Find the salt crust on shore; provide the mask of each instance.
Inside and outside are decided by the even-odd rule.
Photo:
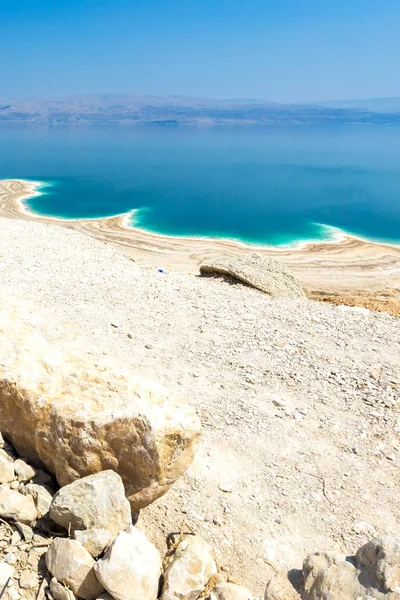
[[[348,299],[358,305],[399,315],[400,285],[400,246],[374,242],[343,234],[338,237],[337,232],[332,239],[316,243],[312,241],[292,247],[257,247],[257,253],[277,259],[291,268],[310,297],[317,299],[335,298],[335,302]],[[131,214],[126,214],[103,219],[65,220],[42,216],[29,211],[24,201],[37,193],[37,182],[18,180],[1,180],[0,185],[0,216],[57,224],[63,227],[76,230],[112,244],[128,255],[152,265],[185,272],[198,273],[199,265],[213,255],[221,252],[240,257],[254,252],[255,247],[227,239],[185,238],[160,235],[130,226]]]
[[[18,313],[47,338],[70,350],[77,348],[95,362],[105,355],[140,376],[151,377],[189,399],[196,407],[205,428],[198,456],[189,471],[164,498],[142,512],[140,523],[162,551],[166,534],[178,530],[184,521],[211,543],[234,578],[260,595],[273,567],[294,566],[309,552],[328,549],[353,551],[373,535],[400,535],[400,507],[397,501],[397,483],[400,458],[398,410],[400,381],[400,321],[387,315],[344,310],[306,300],[274,300],[253,289],[214,278],[203,278],[176,272],[165,273],[133,261],[110,246],[65,228],[20,220],[0,219],[0,288],[2,305]]]

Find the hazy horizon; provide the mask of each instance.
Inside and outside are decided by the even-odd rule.
[[[110,92],[99,92],[95,90],[83,93],[78,93],[31,95],[2,95],[1,98],[13,98],[18,99],[41,98],[45,99],[92,96],[127,96],[150,97],[179,97],[186,98],[232,102],[242,101],[245,102],[259,102],[283,104],[300,104],[337,103],[368,101],[377,101],[400,100],[400,92],[398,96],[355,97],[353,98],[338,98],[333,100],[332,98],[315,98],[302,101],[284,102],[279,102],[273,98],[257,98],[244,96],[238,97],[223,97],[201,96],[194,96],[190,94],[180,93],[170,93],[170,94],[141,92],[133,91],[129,92],[125,90]]]

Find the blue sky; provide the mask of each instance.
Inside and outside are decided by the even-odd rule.
[[[45,0],[0,0],[0,97],[125,92],[160,94],[182,94],[223,98],[263,98],[282,102],[400,96],[400,0]]]

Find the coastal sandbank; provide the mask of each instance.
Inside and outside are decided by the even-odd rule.
[[[155,234],[130,225],[131,213],[107,218],[70,220],[44,216],[31,212],[24,201],[38,194],[41,183],[24,180],[1,180],[0,185],[0,216],[17,219],[23,219],[56,224],[63,227],[76,230],[119,248],[124,254],[149,264],[169,270],[175,270],[198,274],[199,266],[208,255],[220,252],[233,254],[258,253],[281,260],[295,272],[310,298],[332,302],[363,306],[376,310],[383,310],[400,316],[400,246],[374,242],[344,234],[339,240],[312,242],[290,247],[252,246],[233,240],[215,238],[177,237]]]

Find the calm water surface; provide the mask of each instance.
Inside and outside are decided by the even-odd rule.
[[[354,126],[331,128],[178,129],[148,128],[112,129],[4,127],[0,127],[0,178],[28,178],[48,182],[43,195],[28,202],[34,211],[48,215],[70,218],[107,216],[138,209],[133,218],[134,223],[151,231],[174,235],[227,237],[255,243],[284,244],[299,240],[325,238],[333,233],[322,224],[374,239],[400,242],[400,129],[393,127]]]

